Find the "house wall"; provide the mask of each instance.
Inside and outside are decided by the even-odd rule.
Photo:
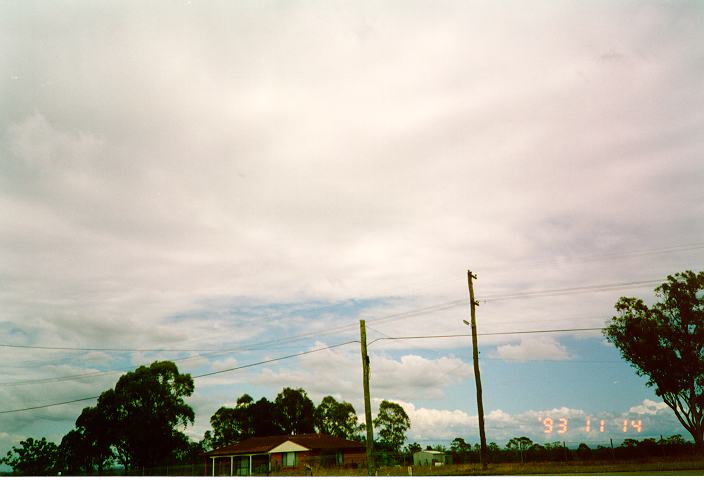
[[[271,468],[274,469],[275,464],[276,465],[281,466],[283,462],[283,454],[281,453],[272,453],[270,459]]]
[[[341,450],[315,450],[307,452],[307,461],[311,466],[316,465],[320,465],[322,460],[326,461],[326,466],[353,467],[360,467],[366,464],[367,459],[366,454],[366,450],[362,449],[343,449]],[[336,463],[336,452],[342,451],[342,464],[338,465]]]
[[[360,467],[367,464],[367,458],[366,451],[343,451],[343,464],[346,466],[355,466]]]
[[[288,470],[296,470],[304,468],[305,464],[308,460],[310,456],[310,452],[304,451],[296,452],[297,459],[295,467],[283,467],[283,453],[271,453],[270,467],[271,471],[275,472],[283,469]]]
[[[297,465],[294,467],[283,467],[283,453],[279,452],[270,454],[270,471],[274,473],[283,470],[300,470],[305,469],[306,463],[312,466],[319,465],[322,453],[320,450],[311,451],[297,452]],[[350,450],[343,450],[343,466],[350,468],[359,468],[365,466],[367,462],[366,450],[362,449],[352,449]],[[229,470],[230,460],[228,456],[223,459],[216,459],[216,475],[219,473],[229,475]],[[212,458],[207,458],[204,463],[205,476],[212,476]],[[236,464],[234,473],[236,474]]]
[[[275,472],[282,469],[291,470],[295,470],[304,469],[306,464],[316,466],[320,464],[322,453],[319,449],[303,452],[297,452],[297,465],[294,467],[282,467],[283,460],[282,453],[271,453],[271,470]],[[367,464],[366,450],[343,450],[343,466],[350,467],[360,467]]]

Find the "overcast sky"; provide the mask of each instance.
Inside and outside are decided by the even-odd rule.
[[[206,349],[230,349],[177,362],[181,370],[196,375],[359,339],[358,319],[367,319],[369,340],[390,336],[468,334],[467,269],[476,271],[479,333],[602,327],[622,294],[653,300],[652,289],[670,273],[702,269],[704,261],[704,6],[698,1],[511,2],[155,1],[17,1],[0,2],[0,336],[4,345],[179,350],[166,352],[69,351],[0,347],[0,409],[12,410],[92,396],[114,385],[120,373],[157,359],[180,359]],[[673,415],[597,331],[479,337],[489,442],[526,434],[536,441],[608,442],[609,437],[668,435],[681,432]],[[459,436],[477,442],[475,397],[469,338],[376,342],[371,345],[372,398],[400,401],[412,418],[411,441],[439,443]],[[359,344],[350,345],[199,379],[192,399],[197,421],[188,434],[200,439],[214,411],[245,393],[272,398],[285,386],[303,387],[317,404],[327,394],[353,403],[363,418]],[[0,453],[30,435],[60,441],[87,402],[0,415]],[[502,298],[515,293],[623,283],[631,285],[548,296]],[[544,435],[540,417],[569,417],[575,426],[564,435]],[[608,419],[611,430],[600,435],[575,427],[587,417]],[[622,433],[619,426],[624,418],[642,418],[643,431]]]

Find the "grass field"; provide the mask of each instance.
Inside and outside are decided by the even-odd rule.
[[[555,462],[518,464],[514,463],[490,464],[487,470],[483,471],[478,464],[467,464],[447,465],[434,467],[426,466],[414,466],[410,472],[407,466],[389,467],[382,467],[377,470],[378,476],[452,476],[515,475],[604,475],[608,476],[617,475],[637,475],[641,476],[654,475],[704,475],[704,458],[691,458],[687,459],[643,459],[636,461],[610,462]],[[327,476],[366,476],[366,469],[328,469],[318,468],[311,472],[295,472],[279,473],[275,475],[300,475]]]
[[[645,476],[657,475],[662,476],[704,476],[704,458],[691,458],[669,459],[658,458],[613,462],[594,461],[572,462],[533,462],[524,464],[516,463],[506,463],[490,464],[485,472],[478,464],[466,464],[446,465],[434,467],[428,466],[414,466],[410,472],[408,466],[380,467],[377,471],[377,476],[481,476],[488,475],[493,476],[510,475],[515,476],[544,475],[583,476],[587,475],[626,476],[630,475]],[[270,476],[367,476],[367,468],[331,468],[315,467],[311,469],[292,470],[275,472]],[[148,473],[146,475],[173,476],[203,476],[203,465],[185,465]],[[125,475],[124,471],[107,471],[105,476]],[[10,472],[0,472],[0,476],[12,475]]]
[[[452,475],[608,475],[648,474],[659,475],[704,475],[704,459],[696,460],[687,460],[665,460],[612,463],[569,462],[561,463],[554,462],[546,463],[517,464],[515,463],[490,465],[486,471],[482,471],[479,465],[451,465],[436,467],[413,467],[413,476],[431,475],[435,476]],[[379,471],[379,475],[408,475],[406,466],[397,473]]]

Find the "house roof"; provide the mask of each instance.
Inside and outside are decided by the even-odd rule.
[[[326,449],[354,449],[365,448],[361,442],[353,441],[325,434],[314,434],[284,435],[257,437],[253,437],[235,444],[218,448],[204,454],[207,456],[266,453],[285,442],[290,441],[309,449],[313,450]]]

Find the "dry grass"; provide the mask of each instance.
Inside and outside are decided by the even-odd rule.
[[[675,459],[657,459],[616,462],[554,462],[518,464],[514,463],[490,464],[487,470],[483,472],[479,464],[468,464],[446,465],[436,467],[426,466],[412,466],[412,476],[440,476],[519,475],[566,475],[625,474],[642,472],[657,473],[664,475],[682,473],[704,475],[704,458]],[[275,473],[276,476],[331,476],[366,476],[368,471],[364,468],[355,469],[329,468],[317,467],[312,470],[284,471]],[[377,471],[377,476],[409,476],[408,466],[398,466],[396,467],[380,467]]]

